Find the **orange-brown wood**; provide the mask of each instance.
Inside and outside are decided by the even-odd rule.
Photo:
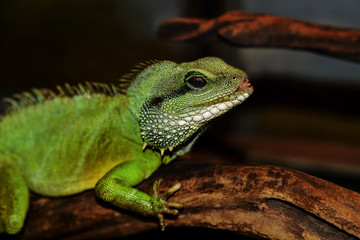
[[[159,34],[160,39],[168,41],[182,41],[196,39],[200,39],[208,41],[219,41],[223,40],[236,45],[245,46],[277,47],[303,49],[318,52],[329,55],[354,61],[360,61],[360,30],[329,26],[317,24],[284,17],[262,14],[248,13],[240,11],[230,11],[214,19],[182,18],[175,18],[167,20],[160,25]]]
[[[147,180],[138,187],[151,194],[153,180],[161,176],[164,180],[160,190],[165,190],[177,182],[182,183],[182,188],[169,200],[183,203],[185,207],[177,219],[166,219],[167,228],[190,227],[196,227],[227,230],[249,236],[270,239],[358,239],[360,235],[360,194],[329,182],[298,171],[272,166],[258,166],[214,165],[206,163],[194,163],[182,160],[178,160],[163,169],[151,179]],[[147,218],[128,212],[114,208],[96,199],[92,190],[75,196],[51,199],[37,196],[33,197],[27,222],[21,238],[28,239],[97,239],[123,237],[150,230],[155,230],[159,229],[156,219]]]

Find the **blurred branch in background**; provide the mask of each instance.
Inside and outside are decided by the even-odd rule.
[[[216,18],[208,20],[196,18],[173,18],[162,23],[159,32],[160,39],[168,41],[182,41],[202,38],[203,39],[214,41],[224,40],[230,43],[242,46],[252,46],[277,47],[303,49],[327,54],[336,57],[354,61],[360,61],[360,30],[350,29],[320,25],[288,18],[263,14],[248,13],[240,11],[230,11]]]

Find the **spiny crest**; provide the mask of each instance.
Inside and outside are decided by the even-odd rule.
[[[125,90],[119,87],[112,84],[101,83],[91,82],[85,82],[84,84],[72,85],[65,83],[64,86],[56,86],[57,92],[49,89],[39,89],[35,88],[28,92],[23,92],[19,94],[14,94],[12,98],[4,98],[3,101],[11,104],[6,108],[6,113],[12,112],[17,110],[49,100],[56,98],[67,97],[71,97],[79,95],[88,94],[93,94],[97,93],[112,96],[119,94],[124,94]]]
[[[144,62],[139,63],[132,68],[134,69],[131,69],[130,73],[124,74],[119,80],[119,87],[124,90],[125,93],[135,78],[145,69],[151,65],[162,62],[163,61],[157,60],[149,60]]]
[[[119,83],[117,85],[111,84],[91,82],[85,82],[84,84],[72,85],[65,83],[64,86],[56,86],[57,92],[49,89],[41,89],[35,88],[28,92],[23,92],[19,94],[14,94],[12,98],[6,98],[2,100],[11,104],[6,108],[6,113],[12,112],[17,110],[49,100],[59,97],[71,97],[84,94],[91,94],[98,93],[110,96],[113,96],[119,94],[126,94],[127,90],[133,81],[143,70],[151,65],[162,62],[158,60],[151,60],[144,62],[140,63],[134,66],[130,73],[124,75],[119,79]]]
[[[2,100],[11,104],[6,110],[7,113],[24,108],[28,106],[33,105],[49,100],[59,97],[70,97],[78,95],[98,93],[107,95],[111,96],[119,94],[125,94],[128,88],[139,73],[141,73],[144,69],[153,64],[161,62],[157,60],[150,60],[145,62],[140,63],[134,66],[130,73],[123,75],[119,80],[119,84],[116,85],[112,84],[101,83],[91,82],[85,82],[84,84],[72,85],[66,83],[64,86],[56,86],[57,91],[53,91],[49,89],[39,89],[35,88],[28,92],[23,92],[19,94],[14,94],[12,98],[6,98]]]

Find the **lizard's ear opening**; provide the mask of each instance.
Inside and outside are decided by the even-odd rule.
[[[153,106],[159,109],[161,108],[163,103],[164,99],[160,97],[156,97],[152,99],[151,98],[150,105],[151,106]]]

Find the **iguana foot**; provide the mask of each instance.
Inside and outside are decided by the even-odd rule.
[[[178,209],[182,209],[183,205],[179,203],[173,202],[166,202],[167,199],[173,194],[181,188],[181,183],[178,183],[169,188],[168,190],[160,195],[159,194],[158,189],[162,179],[159,179],[154,182],[153,187],[153,202],[152,204],[156,213],[156,217],[158,218],[160,226],[161,231],[165,231],[164,215],[162,214],[166,214],[175,216],[179,213]]]

